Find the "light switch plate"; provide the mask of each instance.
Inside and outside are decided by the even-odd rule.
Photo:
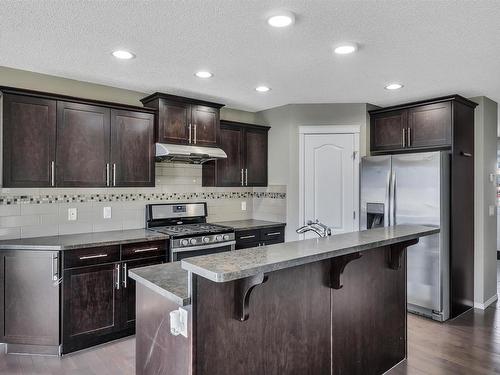
[[[103,207],[103,218],[106,219],[111,219],[112,215],[112,211],[111,207]]]
[[[494,205],[490,205],[489,208],[489,216],[494,216],[495,214],[495,207]]]
[[[77,208],[68,208],[68,221],[76,221],[77,219]]]
[[[242,211],[246,211],[247,209],[247,203],[246,201],[242,201],[241,204],[241,209]]]
[[[490,183],[491,182],[495,182],[495,175],[494,173],[490,173],[489,176]]]

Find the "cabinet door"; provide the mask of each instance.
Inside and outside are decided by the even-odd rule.
[[[217,136],[219,125],[219,110],[215,108],[197,105],[193,105],[192,108],[193,141],[194,144],[201,145],[213,146],[217,145]]]
[[[109,161],[110,129],[110,110],[106,108],[81,104],[65,102],[58,102],[57,115],[57,158],[56,167],[57,187],[103,187],[107,185],[107,165]]]
[[[220,147],[228,154],[226,159],[217,160],[217,186],[242,186],[243,182],[242,176],[243,164],[243,159],[242,138],[243,132],[242,128],[234,127],[221,126],[220,133]]]
[[[408,110],[408,146],[414,148],[449,146],[451,145],[451,102],[445,102],[443,103],[437,103],[414,108]]]
[[[370,135],[371,139],[371,151],[395,150],[403,148],[403,129],[405,129],[407,125],[407,113],[404,109],[400,111],[393,111],[375,115],[372,116],[371,121]]]
[[[119,276],[120,270],[116,263],[64,270],[63,291],[63,352],[66,353],[105,341],[103,337],[112,333],[119,329],[120,323],[119,295],[120,291]]]
[[[135,312],[136,290],[135,281],[128,276],[128,271],[135,268],[144,267],[164,263],[165,261],[165,257],[153,258],[124,262],[122,265],[122,288],[123,293],[122,310],[122,328],[133,330],[135,326],[136,313]]]
[[[0,289],[3,318],[0,324],[3,328],[0,335],[1,342],[13,344],[38,345],[59,347],[59,287],[51,277],[56,274],[52,264],[58,253],[39,251],[13,251],[11,252],[3,252],[0,263]]]
[[[56,101],[39,98],[17,95],[5,94],[3,100],[3,181],[3,187],[47,187],[52,185],[52,165],[55,161],[56,119]]]
[[[152,114],[122,110],[111,110],[111,185],[126,187],[154,186],[154,173],[155,169],[154,160],[155,156],[154,143],[154,115]]]
[[[157,136],[158,142],[163,143],[185,144],[189,143],[189,127],[191,119],[191,107],[189,104],[173,101],[169,101],[162,99],[159,104],[158,125]]]
[[[247,129],[245,132],[244,150],[245,158],[245,186],[267,186],[268,180],[268,137],[267,130],[251,129]]]

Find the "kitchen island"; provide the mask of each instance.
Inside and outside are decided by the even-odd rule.
[[[405,225],[343,234],[325,238],[300,241],[190,258],[178,263],[141,268],[128,272],[137,283],[136,307],[137,315],[136,344],[136,374],[195,375],[328,374],[381,374],[406,358],[406,248],[418,242],[418,238],[440,232],[437,228]],[[184,324],[172,324],[169,313],[180,309],[187,314]]]

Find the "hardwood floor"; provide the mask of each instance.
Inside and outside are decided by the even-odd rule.
[[[496,303],[484,311],[475,309],[466,313],[454,320],[444,324],[408,314],[408,361],[399,365],[386,374],[391,375],[481,375],[500,374],[500,303]],[[135,338],[119,341],[59,358],[55,357],[27,356],[0,354],[0,375],[135,375]]]

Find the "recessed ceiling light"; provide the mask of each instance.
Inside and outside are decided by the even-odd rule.
[[[395,90],[399,89],[403,87],[403,85],[398,83],[392,83],[385,86],[385,89],[390,90]]]
[[[282,11],[280,12],[275,14],[271,16],[267,19],[268,24],[273,27],[279,28],[286,27],[292,25],[295,21],[295,16],[292,12],[286,11]]]
[[[203,79],[210,78],[214,75],[213,74],[207,71],[199,71],[195,73],[195,76],[199,78],[205,78]]]
[[[336,45],[334,48],[334,52],[337,54],[342,54],[340,55],[349,54],[357,51],[358,47],[356,43],[343,43]]]
[[[262,93],[270,91],[270,88],[266,86],[259,86],[255,88],[255,90]]]
[[[116,50],[112,52],[112,54],[115,58],[128,60],[134,58],[135,56],[134,54],[128,51],[124,50]]]

